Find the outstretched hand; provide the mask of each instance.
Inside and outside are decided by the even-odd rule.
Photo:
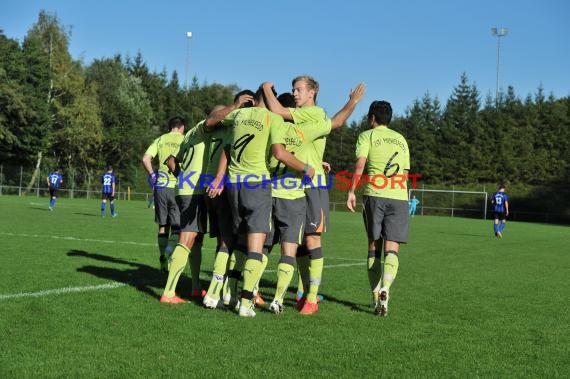
[[[351,90],[349,96],[350,100],[355,102],[353,103],[357,104],[361,100],[364,95],[366,90],[366,85],[365,87],[364,83],[359,83],[355,88]]]

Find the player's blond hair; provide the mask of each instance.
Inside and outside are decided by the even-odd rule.
[[[295,87],[296,82],[300,81],[304,81],[307,85],[308,88],[313,90],[315,91],[314,100],[315,104],[317,100],[317,96],[319,89],[319,85],[317,81],[312,77],[308,75],[302,75],[293,79],[292,83],[292,87]]]

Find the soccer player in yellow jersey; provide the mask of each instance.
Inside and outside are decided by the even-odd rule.
[[[207,162],[208,149],[205,143],[205,133],[203,127],[203,120],[186,133],[178,151],[173,152],[166,163],[171,172],[179,176],[176,199],[180,212],[180,234],[178,242],[171,256],[169,273],[166,285],[160,301],[164,303],[178,304],[186,302],[176,295],[175,290],[180,276],[186,266],[190,255],[191,263],[192,296],[201,296],[199,276],[201,260],[201,248],[206,227],[207,218],[203,187],[201,186],[200,179]]]
[[[171,252],[178,240],[179,234],[179,220],[180,216],[175,197],[175,190],[177,182],[177,177],[171,172],[165,164],[165,160],[174,152],[178,150],[181,143],[184,138],[185,119],[178,117],[173,117],[168,121],[169,133],[164,134],[154,140],[143,155],[142,162],[149,176],[149,183],[153,188],[153,193],[155,208],[155,220],[158,224],[158,234],[157,239],[159,251],[159,259],[161,272],[168,273],[168,261],[167,257]],[[152,159],[158,157],[158,171],[155,171],[152,165]]]
[[[388,127],[392,117],[392,109],[390,103],[383,101],[373,101],[370,106],[368,114],[368,123],[372,129],[362,132],[358,137],[356,149],[356,160],[351,187],[348,194],[347,207],[354,212],[356,205],[355,191],[365,170],[368,177],[363,200],[363,212],[368,241],[368,277],[375,304],[375,313],[386,317],[388,310],[389,291],[398,271],[399,261],[398,257],[400,244],[407,242],[409,220],[407,182],[410,163],[408,144],[403,136]],[[384,248],[384,257],[383,274],[381,268],[381,260],[382,248]]]
[[[303,246],[299,251],[306,250],[309,258],[308,270],[307,270],[304,258],[298,258],[300,274],[303,278],[305,293],[299,304],[301,314],[309,315],[318,311],[317,298],[322,275],[324,261],[322,252],[321,235],[325,230],[328,223],[329,201],[325,175],[322,163],[326,142],[326,134],[312,141],[312,147],[309,151],[308,164],[315,168],[316,172],[312,182],[305,190],[307,205],[304,235],[305,237]],[[294,99],[296,107],[292,108],[283,107],[271,92],[273,84],[269,82],[264,83],[263,87],[267,100],[269,109],[295,124],[308,126],[318,124],[327,118],[324,110],[316,105],[316,100],[319,88],[318,82],[310,76],[299,76],[292,81]],[[365,86],[361,83],[351,90],[348,101],[338,113],[331,119],[332,129],[344,124],[353,111],[365,92]]]

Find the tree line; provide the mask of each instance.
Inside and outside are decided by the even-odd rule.
[[[195,76],[188,88],[180,86],[177,72],[150,72],[140,51],[135,57],[117,56],[97,59],[87,65],[71,56],[68,49],[72,31],[54,15],[42,10],[22,42],[6,36],[0,29],[0,53],[4,58],[0,63],[0,163],[14,165],[59,167],[80,173],[79,181],[87,188],[98,185],[98,176],[107,162],[112,163],[122,175],[123,184],[137,185],[135,175],[128,175],[140,168],[140,158],[152,139],[164,132],[167,120],[174,115],[185,117],[190,126],[204,119],[215,104],[229,104],[239,89],[235,84],[200,84]],[[410,146],[412,172],[421,174],[423,182],[429,184],[447,184],[508,183],[561,189],[568,194],[570,167],[570,97],[558,99],[538,87],[536,93],[520,98],[511,86],[496,99],[487,94],[484,102],[476,85],[470,82],[465,72],[445,104],[428,93],[413,102],[403,114],[394,116],[391,127],[405,135]],[[355,143],[359,133],[368,127],[364,114],[361,119],[332,133],[328,139],[325,159],[331,163],[335,171],[353,169]]]

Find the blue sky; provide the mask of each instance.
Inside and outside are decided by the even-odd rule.
[[[8,37],[22,40],[35,21],[41,8],[57,15],[62,25],[72,27],[70,53],[88,65],[93,59],[111,57],[117,53],[133,56],[139,51],[152,71],[177,71],[183,85],[188,61],[189,81],[195,75],[201,83],[237,84],[241,88],[255,89],[262,81],[273,81],[278,92],[290,91],[292,78],[301,74],[313,75],[320,83],[318,102],[332,116],[347,100],[350,88],[362,81],[367,84],[367,93],[350,120],[365,116],[370,101],[382,99],[390,101],[398,114],[402,115],[407,107],[428,92],[445,103],[464,71],[479,90],[483,101],[488,93],[494,96],[496,83],[497,38],[491,35],[491,27],[508,27],[510,33],[501,40],[500,86],[504,89],[511,84],[521,98],[535,93],[541,84],[547,94],[553,93],[557,98],[570,96],[570,2],[565,0],[522,1],[510,0],[479,1],[449,0],[436,1],[332,0],[253,1],[245,2],[211,0],[161,1],[121,0],[1,0],[0,5],[0,27]],[[194,34],[189,41],[185,35],[188,30]]]

